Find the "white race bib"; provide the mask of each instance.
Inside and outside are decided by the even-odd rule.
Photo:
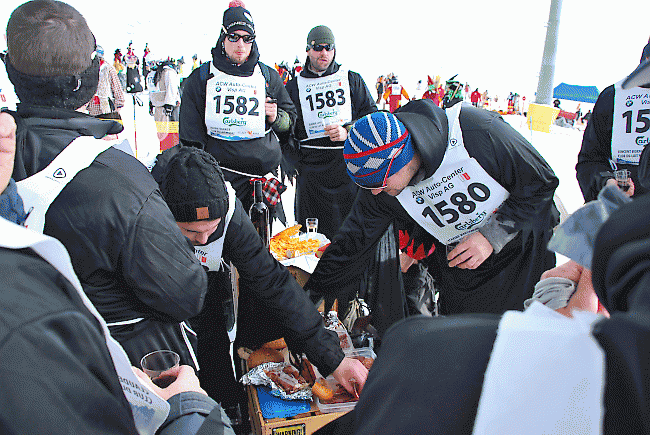
[[[340,68],[336,73],[326,76],[315,78],[306,78],[299,75],[297,80],[304,126],[308,139],[327,137],[324,129],[325,125],[337,124],[342,125],[352,120],[351,96],[347,70]]]
[[[229,207],[228,212],[225,218],[224,230],[222,236],[218,239],[207,245],[194,247],[195,254],[201,265],[207,267],[209,271],[217,271],[221,269],[222,265],[222,258],[224,242],[229,223],[234,213],[236,201],[236,194],[230,183],[226,182],[226,187],[229,199]]]
[[[205,124],[209,135],[218,139],[230,141],[248,140],[265,136],[265,118],[266,82],[258,64],[256,66],[254,72],[250,77],[239,77],[229,75],[217,69],[214,65],[210,63],[211,72],[213,76],[206,84]]]
[[[449,120],[449,141],[443,160],[433,175],[414,186],[407,187],[396,198],[414,220],[438,240],[446,245],[460,241],[465,235],[475,232],[486,222],[488,217],[508,198],[509,193],[484,170],[475,159],[470,157],[465,149],[458,119],[461,104],[458,104],[447,110],[447,116]]]
[[[650,89],[636,87],[625,90],[621,88],[622,80],[614,85],[615,90],[611,149],[612,159],[617,163],[638,165],[641,153],[646,145],[650,142]]]

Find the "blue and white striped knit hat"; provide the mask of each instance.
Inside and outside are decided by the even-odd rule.
[[[356,184],[371,188],[381,186],[384,179],[393,175],[411,161],[414,152],[410,136],[404,124],[389,112],[375,112],[356,121],[345,142],[343,151],[347,172]],[[386,174],[390,165],[390,173]]]

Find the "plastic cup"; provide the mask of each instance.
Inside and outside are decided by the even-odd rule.
[[[309,237],[317,233],[318,227],[318,219],[316,218],[307,218],[306,221],[306,231]]]
[[[630,188],[630,178],[631,174],[629,170],[625,169],[621,170],[619,170],[615,171],[615,177],[619,187],[621,190],[626,191]]]
[[[158,350],[145,355],[141,360],[141,367],[144,373],[150,377],[153,383],[162,388],[169,386],[177,377],[166,372],[179,366],[180,361],[180,357],[177,353],[170,350]]]

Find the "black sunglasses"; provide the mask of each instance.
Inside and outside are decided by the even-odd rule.
[[[318,44],[320,45],[312,46],[311,47],[314,51],[321,52],[322,50],[331,51],[334,49],[334,44]]]
[[[227,35],[227,39],[231,42],[235,42],[239,41],[240,37],[242,39],[244,43],[249,44],[253,42],[257,36],[253,35],[242,35],[234,33],[230,33],[228,34]]]

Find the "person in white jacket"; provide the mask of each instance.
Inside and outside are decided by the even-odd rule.
[[[178,127],[180,100],[180,79],[172,60],[166,60],[158,65],[153,72],[153,80],[149,87],[150,91],[149,96],[151,105],[153,106],[153,115],[155,120],[161,152],[179,143]]]

